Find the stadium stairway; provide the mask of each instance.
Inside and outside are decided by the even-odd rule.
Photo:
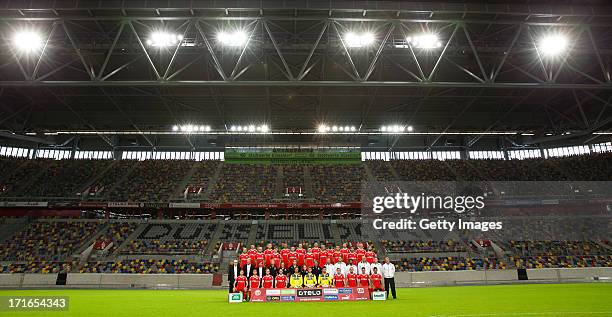
[[[214,174],[213,175],[210,179],[207,187],[204,192],[201,199],[205,201],[208,200],[211,194],[214,190],[216,186],[223,167],[224,163],[220,163],[215,170]]]
[[[277,199],[283,199],[284,197],[284,172],[283,165],[279,165],[275,167],[277,172],[276,174],[274,192],[274,198]]]
[[[102,198],[109,199],[108,195],[113,192],[113,190],[128,179],[131,174],[135,171],[138,164],[132,164],[128,172],[124,175],[111,186],[102,193]]]
[[[194,163],[189,170],[185,175],[183,179],[179,182],[178,183],[176,188],[172,194],[169,196],[173,198],[183,199],[183,193],[184,193],[187,186],[191,181],[192,177],[196,171],[197,169],[197,164]]]
[[[6,218],[0,227],[0,242],[8,239],[12,237],[16,233],[26,228],[28,224],[28,218]]]
[[[13,196],[27,196],[29,195],[24,195],[24,191],[28,189],[44,174],[45,170],[44,168],[39,168],[33,175],[27,179],[27,181],[22,183],[15,191]]]
[[[303,170],[304,168],[304,190],[303,188],[304,197],[308,197],[309,198],[314,199],[314,190],[311,172],[311,166],[309,165],[304,165]]]
[[[83,261],[87,261],[89,257],[89,254],[86,259],[81,259],[81,254],[87,250],[90,246],[96,242],[96,240],[107,232],[109,227],[108,223],[104,223],[100,229],[95,232],[95,234],[90,237],[81,244],[75,251],[72,256],[73,259],[77,259]]]
[[[90,187],[95,184],[104,177],[105,174],[113,168],[114,168],[118,161],[119,160],[114,160],[104,169],[96,176],[92,178],[81,186],[77,191],[81,193],[81,197],[85,200],[88,200],[89,196],[87,192]]]
[[[205,255],[209,256],[213,254],[214,251],[216,251],[215,248],[217,248],[217,243],[221,234],[223,231],[225,225],[223,221],[218,221],[216,229],[213,233],[210,239],[210,243],[207,246],[205,250]]]
[[[369,164],[361,164],[366,175],[366,180],[369,182],[375,182],[376,180],[375,176],[374,175],[368,165]]]

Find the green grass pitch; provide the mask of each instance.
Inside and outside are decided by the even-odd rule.
[[[0,296],[22,295],[26,296],[59,295],[70,297],[70,309],[66,312],[0,312],[0,316],[125,316],[133,317],[154,316],[164,317],[169,316],[187,317],[192,316],[285,316],[331,316],[335,317],[376,316],[547,316],[612,316],[612,284],[561,284],[541,285],[532,284],[526,285],[472,286],[398,289],[398,300],[358,302],[292,303],[227,303],[227,292],[218,290],[14,290],[0,290]]]

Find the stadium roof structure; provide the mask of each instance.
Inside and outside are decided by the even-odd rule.
[[[0,131],[0,136],[20,141],[64,146],[71,142],[100,142],[102,147],[171,145],[203,148],[223,145],[296,144],[359,145],[386,148],[419,147],[429,149],[450,144],[446,138],[454,133],[452,145],[476,146],[486,139],[522,146],[552,142],[588,142],[602,137],[612,123],[612,4],[607,1],[528,1],[451,2],[274,0],[252,1],[93,1],[20,1],[0,0]],[[557,36],[567,40],[566,50],[550,57],[541,45],[543,37]],[[242,133],[231,129],[232,125],[269,125],[269,133]],[[356,127],[349,133],[318,133],[319,124]],[[393,124],[413,128],[413,132],[382,134],[380,127]],[[35,49],[25,52],[17,50],[16,41],[35,41]],[[179,127],[207,125],[206,131],[185,134]],[[414,41],[421,36],[434,36],[434,46],[425,47]],[[155,36],[171,36],[170,43],[155,44]],[[353,41],[360,36],[368,36],[367,41]]]

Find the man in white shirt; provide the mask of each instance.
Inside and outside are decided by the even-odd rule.
[[[338,268],[340,268],[340,272],[346,276],[347,272],[347,267],[345,263],[343,262],[341,256],[338,260],[338,261],[334,266],[334,272],[336,272]]]
[[[384,280],[385,290],[387,294],[387,298],[389,298],[389,289],[391,289],[391,294],[392,292],[393,299],[396,299],[396,294],[394,277],[395,271],[395,266],[392,262],[391,264],[389,257],[385,257],[385,262],[382,266],[382,273]]]
[[[377,271],[380,273],[378,274],[382,274],[382,267],[381,263],[379,263],[377,258],[374,258],[374,262],[370,264],[370,270],[373,271],[373,268],[377,268]]]
[[[333,277],[336,271],[335,269],[335,265],[330,261],[329,260],[325,266],[326,270],[330,275],[333,279]]]
[[[362,256],[362,258],[360,262],[359,262],[357,266],[358,268],[358,272],[362,272],[362,268],[366,268],[365,269],[366,274],[371,274],[371,268],[370,264],[366,261],[366,257],[364,256]]]
[[[346,272],[343,274],[348,275],[346,274],[350,273],[351,268],[353,269],[353,273],[355,273],[359,272],[358,269],[357,265],[354,264],[352,260],[349,260],[349,262],[346,266]]]

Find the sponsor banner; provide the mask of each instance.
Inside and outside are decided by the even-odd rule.
[[[324,288],[323,290],[323,294],[326,295],[338,295],[338,293],[339,293],[337,288]]]
[[[281,293],[280,289],[266,289],[266,296],[280,296],[281,294]]]
[[[242,293],[230,293],[228,299],[229,303],[239,303],[243,301]]]
[[[80,207],[93,208],[103,208],[108,206],[108,203],[102,202],[86,201],[79,202],[79,204]]]
[[[358,209],[362,207],[361,203],[344,203],[322,204],[300,203],[287,204],[283,203],[277,204],[258,204],[254,203],[252,204],[247,203],[243,204],[233,204],[229,203],[225,204],[205,203],[200,204],[199,208],[206,209]]]
[[[367,288],[361,287],[355,287],[353,292],[354,300],[369,300],[369,291]]]
[[[280,297],[280,301],[283,302],[294,302],[296,299],[296,297],[292,295],[281,295]]]
[[[353,294],[353,289],[351,288],[338,288],[338,293],[341,294]]]
[[[169,203],[169,207],[172,208],[200,208],[201,203]]]
[[[280,296],[266,296],[266,301],[269,302],[280,301]]]
[[[48,202],[34,202],[20,201],[22,202],[16,201],[18,202],[0,202],[0,207],[48,207]]]
[[[313,297],[321,297],[323,293],[322,289],[297,289],[297,296],[298,298]]]
[[[140,206],[138,207],[151,208],[166,208],[168,207],[168,203],[161,203],[157,202],[153,203],[147,202],[149,203],[140,203]]]
[[[136,208],[144,206],[145,205],[133,202],[108,202],[108,205],[106,206],[113,208]]]
[[[251,302],[265,302],[266,300],[267,299],[265,293],[266,291],[267,290],[258,288],[259,289],[255,289],[251,290],[250,299]]]
[[[338,300],[338,295],[324,295],[324,300],[327,301],[334,301]]]
[[[372,293],[372,300],[386,300],[386,293],[382,291],[376,291]]]

